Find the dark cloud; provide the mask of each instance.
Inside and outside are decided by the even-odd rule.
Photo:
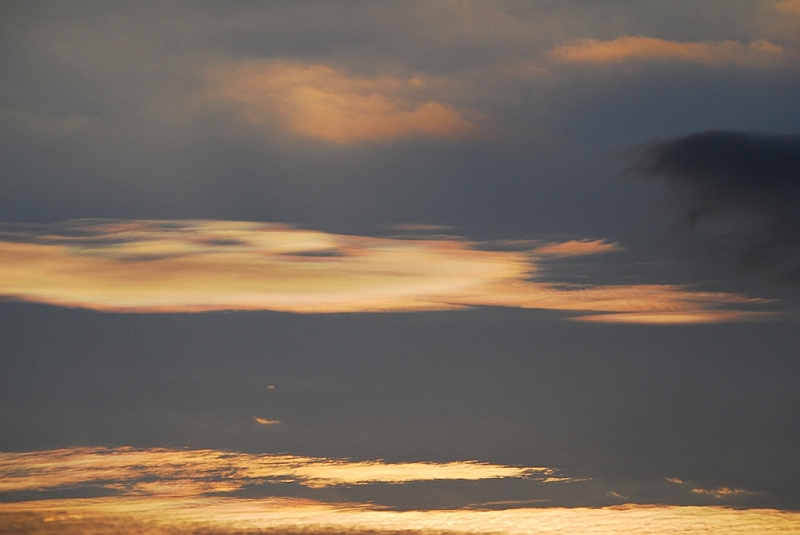
[[[739,270],[766,273],[784,282],[800,283],[800,135],[781,135],[724,131],[707,131],[655,143],[643,148],[630,171],[644,177],[658,179],[665,185],[671,201],[681,213],[676,229],[694,237],[696,244],[733,264]]]

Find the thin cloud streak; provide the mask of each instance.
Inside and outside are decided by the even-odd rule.
[[[721,292],[703,292],[676,285],[583,286],[535,281],[537,251],[479,250],[475,244],[462,239],[404,239],[343,235],[297,229],[275,224],[216,221],[124,221],[88,220],[67,222],[53,226],[30,226],[4,230],[0,237],[0,295],[19,300],[119,312],[192,312],[216,310],[267,310],[302,313],[454,310],[477,306],[510,307],[607,314],[593,321],[644,323],[683,323],[740,320],[763,317],[763,313],[729,308],[770,302],[766,300]],[[616,245],[599,242],[570,242],[549,246],[551,252],[574,254],[609,250]]]
[[[644,313],[634,313],[596,314],[571,318],[577,321],[604,323],[656,324],[696,324],[728,322],[726,323],[745,322],[774,319],[780,317],[779,313],[770,312],[714,311],[690,311],[692,312],[654,313],[650,314]]]
[[[263,425],[280,425],[283,423],[279,420],[275,420],[269,419],[253,416],[253,418],[258,424]]]
[[[566,242],[549,244],[538,247],[533,250],[534,254],[561,257],[591,255],[619,251],[623,249],[616,243],[610,243],[599,239],[597,240],[571,240]]]
[[[205,95],[204,100],[235,107],[244,121],[262,127],[270,127],[277,123],[295,134],[338,143],[350,143],[377,140],[390,140],[417,136],[443,138],[461,138],[478,134],[485,116],[475,111],[459,109],[437,98],[436,82],[421,76],[405,79],[389,76],[373,78],[351,76],[324,65],[260,60],[250,60],[231,65],[227,64],[210,67],[205,72],[212,88]]]
[[[30,533],[49,533],[47,527],[68,528],[85,533],[110,533],[119,527],[121,533],[188,533],[211,529],[215,533],[399,533],[453,534],[504,533],[511,535],[591,533],[601,535],[626,533],[675,534],[747,533],[751,535],[768,534],[794,534],[800,530],[800,513],[765,509],[736,509],[719,507],[632,505],[598,508],[513,508],[498,510],[477,510],[473,509],[392,511],[357,503],[330,504],[308,500],[284,498],[249,499],[215,498],[108,497],[91,499],[46,500],[0,504],[0,520],[6,518]]]
[[[677,485],[691,486],[691,494],[709,496],[719,499],[731,496],[753,496],[761,494],[761,493],[739,488],[721,487],[710,489],[699,487],[695,487],[690,485],[690,483],[677,478],[664,478],[669,482]]]
[[[702,42],[681,42],[642,36],[623,36],[612,40],[604,41],[591,38],[581,39],[571,44],[558,47],[549,52],[552,59],[560,62],[606,64],[634,61],[665,61],[702,64],[714,66],[727,65],[758,65],[786,58],[786,50],[763,39],[746,44],[731,40]]]

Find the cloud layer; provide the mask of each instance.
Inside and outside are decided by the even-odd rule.
[[[615,245],[589,241],[572,241],[527,251],[480,250],[464,239],[403,239],[329,234],[272,224],[216,221],[107,221],[87,220],[51,226],[25,226],[6,229],[0,242],[0,294],[15,299],[108,311],[149,312],[184,312],[218,310],[269,310],[304,313],[445,310],[476,306],[498,306],[571,311],[585,314],[593,312],[617,313],[586,319],[650,323],[684,323],[740,320],[760,317],[764,312],[723,309],[766,302],[760,299],[719,292],[702,292],[670,285],[579,286],[535,281],[536,255],[555,256],[598,253],[616,249]]]

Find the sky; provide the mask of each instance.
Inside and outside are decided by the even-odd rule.
[[[800,531],[800,26],[798,0],[306,2],[0,2],[0,533],[608,533],[795,533]]]

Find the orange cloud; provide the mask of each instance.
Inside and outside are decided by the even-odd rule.
[[[551,57],[560,62],[581,62],[601,64],[617,63],[636,60],[643,61],[672,61],[713,65],[740,64],[760,64],[781,59],[785,56],[785,50],[781,47],[764,40],[760,40],[745,44],[730,40],[706,42],[681,42],[641,36],[624,36],[608,41],[593,39],[583,39],[571,44],[559,47],[551,51]]]
[[[621,251],[621,247],[618,244],[605,242],[604,240],[599,239],[597,240],[571,240],[566,242],[549,244],[535,248],[532,252],[539,255],[558,256],[577,256],[599,254],[609,252]]]
[[[605,314],[580,318],[592,321],[640,323],[677,323],[738,321],[763,317],[764,313],[731,308],[769,301],[721,292],[702,292],[675,285],[638,285],[582,286],[535,281],[535,258],[542,250],[483,250],[463,239],[402,239],[330,234],[265,223],[213,221],[122,221],[86,220],[5,232],[0,244],[0,297],[105,311],[138,312],[186,312],[216,310],[268,310],[305,313],[447,310],[478,306],[517,307]],[[596,241],[549,245],[555,254],[584,254],[609,250],[617,245]]]
[[[478,133],[483,116],[477,112],[460,109],[436,98],[437,84],[424,77],[405,79],[387,76],[372,78],[352,76],[326,66],[263,60],[253,60],[232,65],[220,65],[208,69],[207,75],[213,87],[205,96],[210,100],[234,106],[244,120],[256,125],[267,126],[278,123],[295,134],[340,143],[393,139],[420,136],[451,138],[470,136]]]

